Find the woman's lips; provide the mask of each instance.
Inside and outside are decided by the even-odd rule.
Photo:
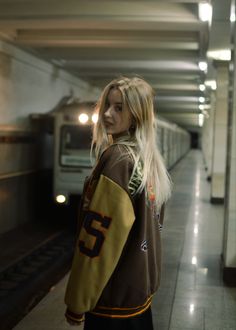
[[[106,126],[112,126],[113,124],[113,123],[105,121],[104,124]]]

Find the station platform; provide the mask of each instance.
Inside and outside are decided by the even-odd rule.
[[[154,297],[152,305],[154,330],[185,330],[189,329],[202,330],[236,330],[236,288],[229,288],[222,282],[221,259],[223,236],[223,216],[224,210],[222,205],[210,205],[210,185],[207,181],[201,150],[192,150],[172,169],[171,174],[174,185],[173,194],[166,208],[165,221],[162,233],[163,241],[163,269],[161,285],[159,290]],[[61,281],[51,288],[50,292],[42,299],[34,309],[15,326],[13,330],[64,330],[71,329],[70,325],[65,322],[64,315],[65,308],[64,301],[64,294],[68,273]],[[82,330],[83,326],[73,328]]]

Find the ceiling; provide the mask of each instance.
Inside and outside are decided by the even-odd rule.
[[[0,0],[0,37],[47,60],[96,86],[103,88],[110,80],[119,75],[139,75],[148,81],[156,91],[156,100],[157,110],[160,115],[183,126],[190,130],[198,130],[199,96],[205,96],[205,102],[209,103],[209,88],[204,91],[199,91],[199,84],[204,84],[206,79],[215,79],[215,71],[211,59],[206,57],[207,51],[221,49],[230,47],[230,6],[231,0],[212,0],[213,14],[211,23],[199,20],[198,7],[199,3],[210,1],[192,0],[158,0],[154,1],[136,0],[123,1],[115,0],[104,1],[54,0]],[[199,61],[208,61],[208,72],[201,71],[198,65]]]

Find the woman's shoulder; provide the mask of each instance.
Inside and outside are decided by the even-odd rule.
[[[126,145],[120,144],[113,144],[107,148],[102,154],[99,160],[98,167],[98,172],[110,178],[114,178],[119,177],[125,176],[126,177],[130,177],[131,174],[133,169],[134,163],[133,158],[129,151],[129,150]]]
[[[100,160],[102,162],[106,162],[108,161],[110,163],[119,161],[126,162],[131,162],[133,159],[129,149],[126,145],[122,144],[115,143],[106,148],[101,155]]]
[[[134,158],[132,154],[133,151],[126,145],[117,143],[113,144],[104,150],[100,157],[100,158],[94,171],[94,178],[98,179],[102,175],[111,180],[118,185],[123,189],[129,193],[130,193],[129,188],[129,184],[132,174],[134,167]]]

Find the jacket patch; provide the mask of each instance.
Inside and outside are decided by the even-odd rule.
[[[109,228],[111,222],[111,218],[104,216],[103,216],[98,213],[90,211],[86,215],[84,220],[83,227],[87,233],[89,235],[93,237],[94,237],[95,241],[92,248],[87,246],[85,241],[81,240],[80,239],[78,243],[80,252],[92,258],[95,257],[99,256],[102,247],[105,239],[104,230],[105,228],[105,230]],[[96,228],[94,224],[99,223],[99,228]]]
[[[147,241],[145,240],[143,240],[141,244],[141,250],[145,252],[147,251],[148,246],[147,245]]]

